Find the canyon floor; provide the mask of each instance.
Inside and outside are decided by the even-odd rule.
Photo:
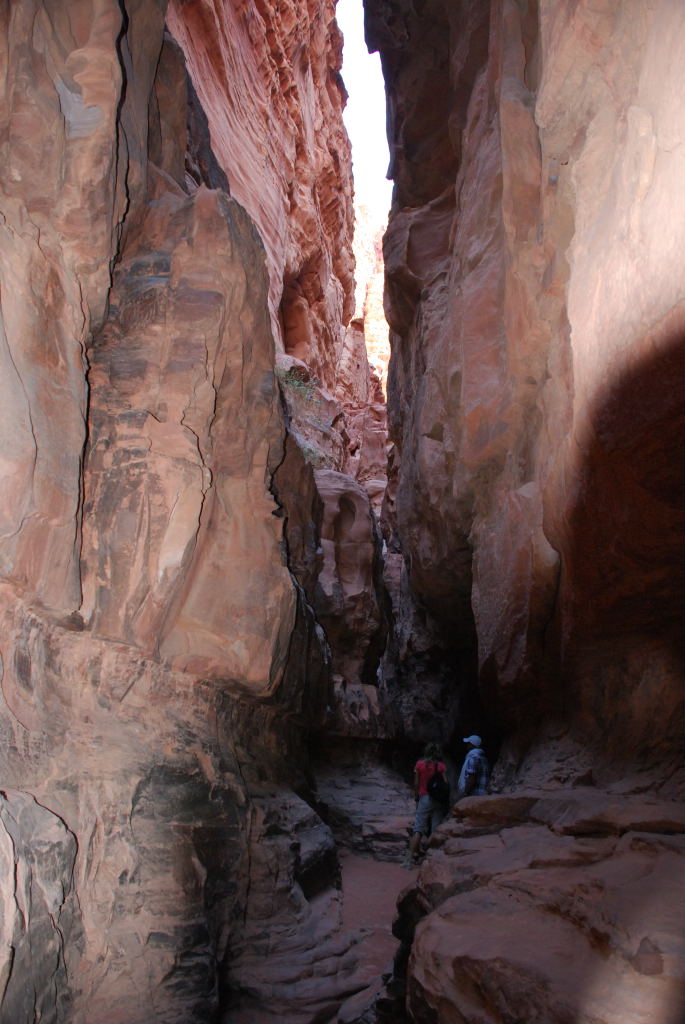
[[[368,987],[341,1009],[335,1024],[352,1024],[360,1012],[369,1006],[382,987],[383,977],[392,972],[393,959],[400,943],[392,934],[392,924],[396,914],[397,898],[406,887],[414,884],[418,875],[418,868],[408,869],[396,864],[345,851],[341,856],[343,888],[343,931],[358,930],[364,934],[360,947],[360,959],[363,965],[360,977],[368,980]]]

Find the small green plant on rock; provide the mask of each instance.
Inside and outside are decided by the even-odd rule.
[[[321,400],[317,390],[322,386],[320,380],[316,377],[305,378],[301,369],[297,367],[291,367],[287,370],[276,368],[276,376],[283,389],[286,398],[293,397],[310,404],[320,404]]]

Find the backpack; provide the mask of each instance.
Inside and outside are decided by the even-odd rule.
[[[434,773],[427,782],[427,791],[432,800],[440,804],[445,805],[449,803],[450,786],[442,774],[436,768]]]

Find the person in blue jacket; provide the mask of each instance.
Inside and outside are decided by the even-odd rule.
[[[490,777],[490,765],[483,749],[481,737],[475,734],[464,738],[464,743],[468,745],[469,749],[462,767],[458,784],[458,793],[460,797],[475,795],[482,795],[487,793]]]

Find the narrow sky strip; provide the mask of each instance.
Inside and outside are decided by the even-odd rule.
[[[338,0],[336,15],[338,23],[344,35],[343,62],[342,75],[350,97],[343,116],[351,140],[356,204],[367,206],[374,219],[386,220],[391,201],[392,183],[386,180],[389,157],[386,135],[386,113],[384,85],[378,53],[369,54],[364,40],[362,0]]]

